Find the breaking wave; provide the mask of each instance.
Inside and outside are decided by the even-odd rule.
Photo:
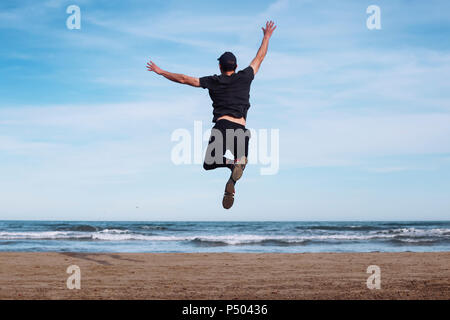
[[[167,235],[157,235],[150,233],[141,233],[131,232],[126,229],[105,229],[93,232],[83,231],[53,231],[31,232],[0,232],[0,240],[81,240],[104,241],[168,241],[189,242],[193,245],[198,246],[254,245],[271,246],[285,246],[306,245],[312,243],[327,243],[375,241],[388,241],[394,244],[425,245],[440,242],[450,242],[450,229],[430,229],[426,230],[411,228],[400,228],[393,229],[360,233],[345,233],[323,234],[297,235],[268,235],[246,234],[214,235],[187,235],[183,236]]]

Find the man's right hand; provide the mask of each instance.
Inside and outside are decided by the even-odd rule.
[[[266,28],[262,27],[262,28],[264,35],[265,38],[269,38],[271,37],[273,32],[276,28],[273,21],[267,21],[266,24]]]
[[[267,21],[266,24],[266,28],[262,27],[262,28],[264,35],[261,46],[260,47],[255,57],[250,64],[250,65],[253,69],[255,75],[257,73],[264,58],[266,54],[267,53],[269,40],[272,35],[273,32],[276,28],[273,21]]]

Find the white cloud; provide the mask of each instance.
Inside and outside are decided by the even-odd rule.
[[[198,95],[185,96],[176,98],[168,98],[163,101],[153,100],[149,99],[149,102],[137,102],[110,104],[100,104],[39,106],[5,107],[0,109],[0,124],[5,126],[8,125],[10,129],[27,127],[42,128],[62,128],[75,130],[92,129],[111,132],[123,128],[136,128],[136,126],[145,126],[157,123],[170,127],[170,120],[182,118],[186,118],[186,114],[193,114],[201,107],[203,101],[198,93]]]
[[[301,166],[353,165],[360,164],[363,160],[371,157],[421,155],[440,154],[450,153],[450,114],[426,114],[355,116],[337,113],[330,114],[323,114],[318,118],[311,118],[299,120],[296,124],[296,129],[280,130],[281,149],[280,163]]]
[[[407,171],[412,170],[416,170],[418,169],[407,167],[378,167],[376,168],[369,168],[368,171],[371,172],[384,174],[382,173],[393,173]]]

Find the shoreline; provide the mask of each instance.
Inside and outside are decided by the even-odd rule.
[[[283,299],[450,299],[450,252],[434,252],[306,253],[88,253],[66,252],[0,252],[0,299],[178,299],[187,300],[200,299],[225,300],[240,299],[244,300]],[[81,273],[81,289],[68,289],[66,283],[71,274],[65,272],[70,265],[79,266]],[[370,275],[366,269],[372,265],[380,266],[381,289],[368,289],[366,283]]]

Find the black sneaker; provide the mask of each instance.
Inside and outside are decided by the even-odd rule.
[[[234,189],[235,181],[230,177],[226,185],[223,199],[222,204],[225,209],[230,209],[233,205],[234,201],[235,187]]]
[[[230,177],[226,184],[225,191],[223,199],[222,204],[225,209],[227,209],[231,208],[234,202],[235,188],[235,184],[242,176],[244,170],[247,163],[247,158],[244,156],[239,159],[235,161],[231,168],[232,172]]]

